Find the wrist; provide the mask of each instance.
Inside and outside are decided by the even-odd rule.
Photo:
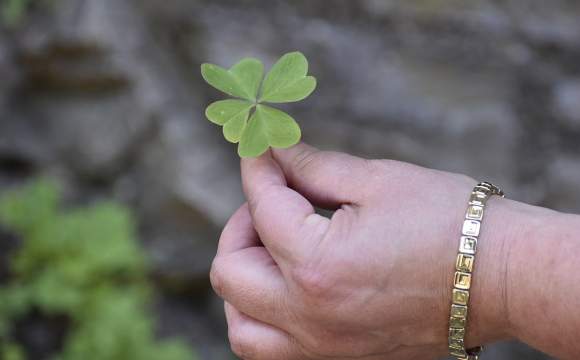
[[[511,258],[514,252],[514,248],[517,244],[523,218],[517,210],[516,202],[499,196],[491,196],[487,202],[478,243],[470,301],[470,307],[467,321],[465,342],[467,347],[474,347],[500,341],[508,340],[513,338],[509,307],[509,281],[511,270]]]
[[[470,295],[466,329],[465,343],[467,348],[472,348],[490,343],[508,340],[514,338],[513,325],[510,319],[510,293],[509,285],[513,262],[512,257],[520,239],[521,230],[526,219],[520,209],[523,204],[496,196],[491,196],[487,202],[481,227],[474,267]]]
[[[550,355],[564,359],[576,359],[580,349],[577,333],[580,328],[580,319],[577,308],[577,302],[580,297],[580,275],[578,261],[580,254],[580,216],[560,213],[548,209],[521,204],[521,217],[525,219],[511,257],[511,268],[508,286],[509,296],[510,333],[514,337]]]
[[[465,330],[464,345],[469,349],[495,342],[513,339],[509,317],[509,299],[508,286],[510,274],[510,257],[516,244],[515,240],[520,230],[523,219],[517,209],[517,202],[496,195],[492,195],[487,198],[479,234],[469,293],[469,299]],[[463,178],[453,191],[454,197],[453,214],[448,217],[449,223],[447,239],[444,243],[446,255],[445,260],[442,264],[445,282],[444,286],[445,292],[445,316],[441,319],[449,326],[450,305],[452,301],[452,290],[454,286],[454,274],[456,270],[456,263],[462,229],[471,193],[478,182],[469,178]]]

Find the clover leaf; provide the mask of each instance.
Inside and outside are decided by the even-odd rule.
[[[301,53],[295,52],[286,55],[279,60],[273,67],[266,76],[263,82],[259,100],[261,102],[281,103],[298,101],[307,97],[314,89],[316,85],[316,79],[311,76],[306,76],[308,68],[308,64],[306,59]]]
[[[223,126],[223,132],[226,139],[231,142],[235,143],[239,142],[245,127],[250,111],[254,106],[254,104],[246,101],[234,100],[224,100],[213,103],[206,109],[206,115],[210,121]]]
[[[244,58],[228,70],[213,64],[202,64],[202,77],[212,86],[230,95],[243,99],[238,101],[233,99],[218,101],[210,105],[206,111],[207,118],[214,123],[223,126],[224,137],[229,141],[235,143],[239,142],[238,151],[239,156],[243,158],[257,157],[267,151],[269,147],[282,148],[287,148],[294,145],[299,141],[301,134],[299,126],[291,116],[281,111],[261,103],[279,103],[299,101],[307,97],[316,88],[316,78],[307,75],[308,63],[304,55],[299,52],[293,52],[285,55],[274,65],[262,81],[264,66],[260,60],[252,58]],[[250,118],[250,112],[255,109]]]
[[[264,65],[260,60],[252,58],[245,58],[233,66],[230,70],[226,70],[216,65],[210,64],[202,64],[202,75],[207,82],[218,89],[230,95],[242,98],[254,102],[256,98],[262,79],[264,69]]]

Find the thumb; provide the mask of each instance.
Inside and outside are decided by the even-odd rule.
[[[327,209],[337,209],[343,204],[360,204],[369,191],[368,186],[368,177],[374,167],[375,162],[356,157],[345,153],[319,150],[301,141],[297,144],[287,149],[278,149],[272,148],[272,156],[281,168],[288,185],[316,206]]]

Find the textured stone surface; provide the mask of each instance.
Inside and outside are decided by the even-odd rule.
[[[198,66],[205,61],[228,67],[246,55],[262,58],[268,68],[285,52],[300,50],[309,58],[311,73],[318,78],[318,89],[305,101],[281,107],[294,116],[302,127],[305,141],[321,148],[345,151],[368,158],[393,158],[433,168],[462,173],[499,184],[511,198],[559,210],[580,213],[580,108],[580,2],[572,0],[450,0],[439,2],[420,0],[323,0],[317,1],[219,0],[59,0],[50,11],[33,11],[16,28],[0,30],[0,187],[16,186],[35,174],[46,173],[61,180],[71,201],[82,203],[109,196],[134,207],[140,219],[140,233],[154,263],[154,276],[166,293],[179,293],[187,299],[169,297],[160,306],[164,333],[187,332],[208,360],[233,357],[217,350],[225,343],[220,301],[209,295],[207,276],[220,231],[230,215],[244,202],[235,147],[224,140],[220,128],[203,118],[206,105],[224,97],[201,80]],[[500,360],[547,358],[519,343],[489,345],[486,356]],[[206,339],[204,329],[213,323],[220,324]]]

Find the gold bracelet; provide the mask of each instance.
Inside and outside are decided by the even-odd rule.
[[[471,284],[471,280],[479,233],[486,202],[489,196],[494,195],[505,197],[504,193],[496,186],[488,182],[484,182],[477,185],[474,189],[471,195],[466,216],[463,225],[458,257],[456,263],[456,271],[454,275],[454,285],[452,301],[448,344],[451,354],[460,360],[477,360],[483,350],[483,346],[470,349],[466,349],[464,342],[467,311],[468,309],[469,291]]]

